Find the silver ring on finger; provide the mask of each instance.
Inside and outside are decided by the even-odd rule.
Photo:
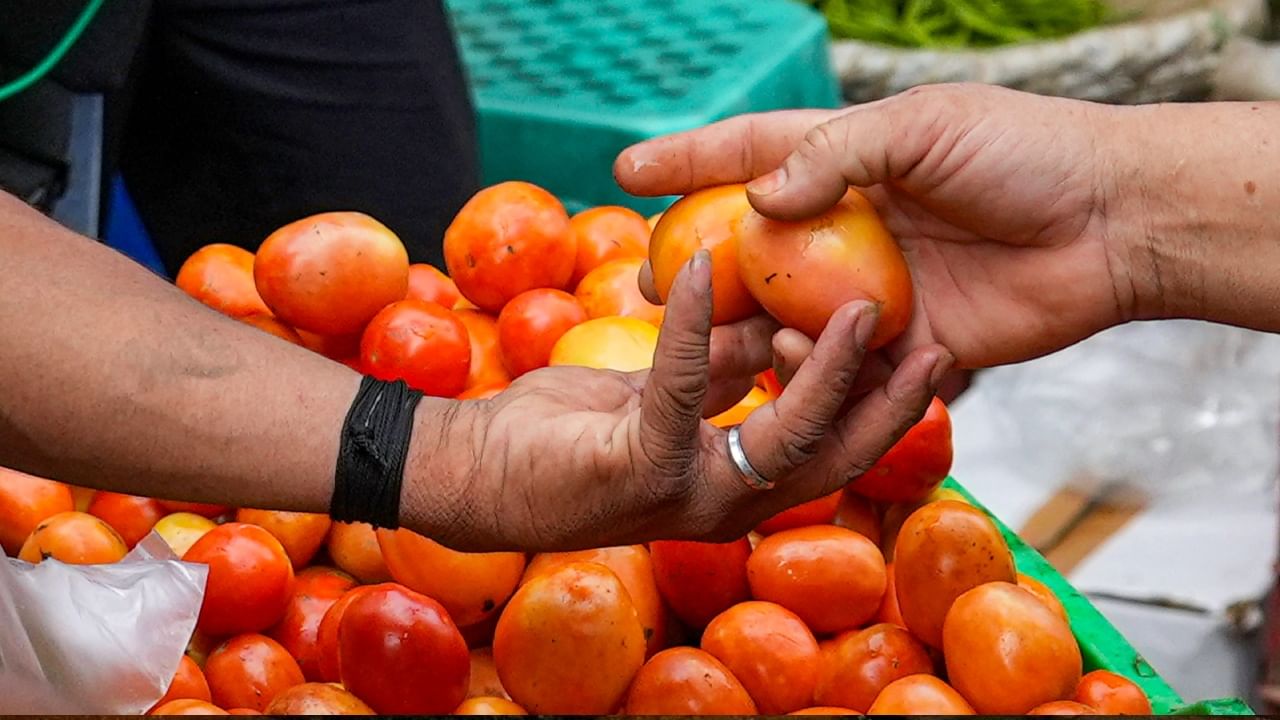
[[[750,487],[756,490],[769,490],[774,488],[774,482],[763,476],[750,462],[741,443],[740,426],[734,426],[729,429],[727,437],[729,456],[741,476]]]

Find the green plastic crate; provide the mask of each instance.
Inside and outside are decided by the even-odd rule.
[[[1004,536],[1013,554],[1017,569],[1041,581],[1054,592],[1064,605],[1081,649],[1086,670],[1103,669],[1123,675],[1138,684],[1146,693],[1156,714],[1169,715],[1255,715],[1243,700],[1232,698],[1209,700],[1189,704],[1177,694],[1124,638],[1114,626],[1037,551],[1028,545],[953,479],[948,479],[944,486],[958,491],[993,520]]]
[[[628,145],[657,136],[689,129],[741,113],[801,107],[839,107],[838,83],[830,68],[826,23],[814,10],[792,0],[446,0],[476,105],[483,181],[525,180],[541,185],[561,197],[572,212],[591,205],[620,204],[648,214],[665,209],[673,198],[634,198],[618,188],[610,172],[615,157]]]

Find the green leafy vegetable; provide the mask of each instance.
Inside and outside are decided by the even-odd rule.
[[[906,47],[985,47],[1061,37],[1101,24],[1107,15],[1103,0],[807,0],[807,4],[817,7],[826,17],[833,36],[844,39],[854,39]]]

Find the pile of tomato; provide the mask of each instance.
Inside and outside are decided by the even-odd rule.
[[[413,532],[334,522],[324,515],[223,507],[86,490],[0,468],[0,545],[29,562],[111,563],[153,530],[183,559],[209,567],[207,588],[194,635],[169,687],[151,714],[1150,714],[1151,706],[1138,685],[1109,671],[1083,673],[1082,657],[1062,604],[1047,587],[1017,570],[1006,542],[989,517],[942,484],[952,464],[951,423],[943,402],[935,400],[924,418],[867,473],[839,492],[783,512],[732,543],[667,541],[566,553],[462,553]],[[378,377],[403,380],[429,394],[484,401],[526,372],[561,363],[630,371],[650,366],[663,309],[646,301],[636,286],[642,263],[650,258],[658,291],[664,297],[679,266],[700,247],[711,249],[716,320],[725,323],[766,309],[789,325],[816,335],[821,317],[851,298],[823,275],[834,262],[870,267],[853,295],[880,301],[885,343],[909,318],[910,278],[866,202],[852,192],[819,225],[845,233],[824,245],[814,227],[753,219],[740,185],[686,197],[654,223],[624,208],[602,206],[570,217],[554,196],[527,183],[506,183],[483,190],[462,209],[444,238],[448,271],[410,263],[398,237],[371,217],[326,212],[275,231],[255,254],[225,245],[203,247],[182,267],[176,285],[203,303],[262,330]],[[782,390],[767,372],[737,405],[711,422],[732,425]],[[765,235],[781,247],[803,241],[810,253],[799,259],[761,245]],[[797,279],[818,278],[807,290]]]

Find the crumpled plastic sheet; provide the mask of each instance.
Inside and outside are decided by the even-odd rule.
[[[165,693],[191,637],[202,601],[208,567],[179,561],[159,535],[151,532],[120,563],[101,565],[69,565],[51,559],[34,565],[0,555],[0,714],[143,714]]]

